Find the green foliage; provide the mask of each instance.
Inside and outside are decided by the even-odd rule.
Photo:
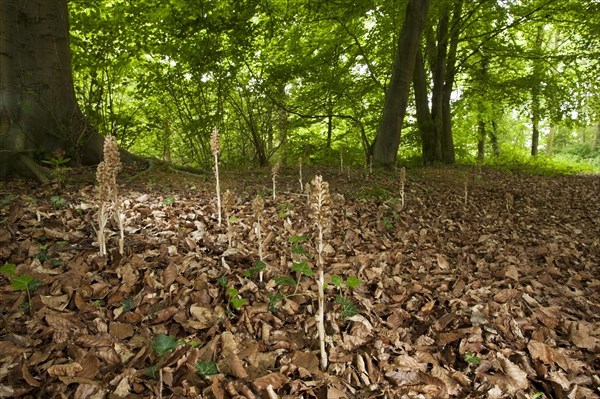
[[[66,207],[67,203],[67,201],[61,197],[59,196],[53,196],[49,198],[52,204],[55,209],[60,209]]]
[[[293,278],[288,276],[275,276],[274,279],[275,283],[280,286],[295,286],[297,285],[297,281]]]
[[[175,200],[175,197],[173,196],[169,196],[165,198],[163,202],[163,205],[168,206],[173,204]]]
[[[12,276],[15,274],[16,270],[16,265],[11,263],[6,263],[1,267],[0,268],[0,273],[6,274],[8,276]]]
[[[349,300],[344,297],[340,294],[339,294],[337,295],[336,296],[336,301],[341,307],[340,316],[341,314],[342,318],[347,318],[355,316],[358,312],[358,311],[355,305]]]
[[[212,375],[218,374],[217,364],[213,361],[204,361],[200,360],[195,363],[195,365],[196,371],[199,376],[204,377]]]
[[[292,271],[296,272],[309,277],[313,275],[313,272],[307,262],[294,262],[291,267]]]
[[[277,308],[278,303],[282,301],[284,297],[282,293],[280,292],[276,292],[273,294],[268,294],[269,302],[268,308],[271,313],[273,313],[277,311],[278,307]]]
[[[43,282],[35,278],[30,275],[21,275],[11,278],[11,284],[13,290],[18,291],[24,291],[29,293],[33,293],[37,288],[44,284]]]
[[[253,267],[244,270],[243,273],[244,276],[250,279],[254,277],[260,273],[260,272],[266,268],[266,263],[260,260],[256,260],[254,263]]]
[[[228,301],[229,304],[236,310],[238,310],[247,303],[246,299],[239,296],[239,291],[234,288],[230,288],[226,290],[226,294]]]
[[[467,363],[475,365],[479,365],[481,362],[481,358],[479,357],[474,353],[470,352],[466,352],[464,355],[464,359]]]
[[[155,336],[153,342],[152,347],[156,354],[161,358],[165,353],[174,349],[178,346],[179,342],[176,338],[171,336],[160,333]]]
[[[123,311],[125,313],[126,313],[134,309],[136,305],[135,306],[135,302],[131,299],[129,298],[122,301]]]

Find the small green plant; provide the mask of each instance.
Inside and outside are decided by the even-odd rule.
[[[260,273],[260,272],[266,268],[266,263],[260,260],[256,260],[254,263],[253,267],[246,269],[243,271],[243,275],[248,278],[251,279]]]
[[[291,204],[279,204],[278,207],[278,217],[282,219],[285,219],[288,215],[289,217],[289,212],[293,209],[293,205]]]
[[[19,291],[26,292],[28,300],[27,302],[23,304],[23,311],[30,311],[31,298],[31,294],[39,287],[44,283],[30,275],[15,275],[16,271],[16,265],[9,263],[7,263],[0,268],[0,272],[7,275],[10,279],[11,285],[14,291]]]
[[[381,220],[383,226],[387,229],[390,230],[393,228],[393,224],[391,220],[389,218],[385,217]]]
[[[470,364],[479,365],[481,362],[481,358],[476,355],[475,353],[471,352],[466,352],[464,355],[464,361]]]
[[[358,311],[356,307],[353,302],[344,297],[340,294],[339,294],[337,295],[336,296],[336,301],[341,307],[340,313],[341,317],[345,319],[348,318],[352,317],[358,314]]]
[[[330,277],[332,284],[340,291],[336,296],[336,302],[341,306],[340,314],[344,319],[355,316],[358,312],[357,308],[352,301],[347,298],[347,291],[354,289],[358,287],[362,284],[362,280],[354,276],[348,276],[345,281],[342,276],[334,275]]]
[[[126,313],[134,309],[135,307],[135,302],[131,299],[130,298],[123,300],[121,303],[123,307],[123,312]]]
[[[61,149],[57,149],[54,154],[51,158],[46,160],[41,161],[46,164],[51,166],[54,170],[54,177],[60,188],[65,179],[65,173],[70,169],[65,165],[70,162],[71,158],[65,157],[64,151]]]
[[[61,209],[67,206],[67,201],[63,198],[59,196],[52,196],[51,198],[50,196],[50,200],[52,204],[52,206],[56,209]]]
[[[543,392],[539,391],[535,392],[535,393],[531,395],[531,399],[535,399],[542,398],[546,395]]]
[[[247,303],[247,300],[239,295],[239,291],[234,288],[230,288],[226,290],[226,294],[228,303],[229,306],[236,310],[238,310]]]
[[[184,342],[183,340],[179,340],[169,335],[160,333],[156,335],[152,345],[153,349],[158,356],[161,357],[167,352],[171,351]]]
[[[173,196],[169,196],[163,200],[163,205],[168,206],[172,205],[175,201],[175,197]]]
[[[223,287],[226,287],[228,284],[228,280],[226,276],[221,276],[217,279],[217,283]]]
[[[212,375],[218,374],[217,364],[213,361],[206,361],[200,360],[195,363],[195,365],[196,371],[199,376],[204,377]]]

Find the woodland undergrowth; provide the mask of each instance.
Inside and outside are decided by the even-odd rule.
[[[401,169],[397,173],[303,166],[301,159],[296,166],[221,174],[217,191],[214,179],[159,173],[132,184],[113,186],[107,208],[97,201],[97,187],[66,184],[35,186],[21,180],[1,184],[0,195],[0,397],[148,398],[448,398],[598,398],[600,390],[600,176],[518,176],[485,168]],[[106,212],[102,239],[98,231],[98,214]]]

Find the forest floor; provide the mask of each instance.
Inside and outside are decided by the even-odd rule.
[[[308,197],[301,192],[297,171],[284,169],[277,178],[277,196],[273,200],[270,170],[225,173],[221,187],[230,190],[221,227],[218,222],[213,178],[158,172],[132,180],[120,175],[119,195],[125,220],[124,254],[118,254],[118,224],[109,220],[108,257],[99,256],[96,234],[98,203],[95,198],[94,171],[73,171],[64,187],[15,181],[0,184],[0,397],[77,398],[467,398],[600,398],[600,176],[534,176],[460,167],[409,169],[402,204],[398,173],[337,172],[334,168],[305,170],[306,181],[322,171],[331,193],[331,228],[324,234],[325,306],[327,369],[321,368],[317,325],[317,234]],[[259,262],[259,240],[264,263]],[[255,198],[264,198],[264,210]]]

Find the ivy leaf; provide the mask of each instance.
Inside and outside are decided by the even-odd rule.
[[[155,338],[152,345],[153,349],[160,358],[167,352],[176,348],[178,343],[178,342],[174,337],[160,333]]]
[[[277,285],[284,286],[295,286],[297,283],[295,279],[291,277],[285,276],[278,276],[274,277],[274,280]]]
[[[298,244],[303,242],[307,240],[307,237],[305,236],[294,236],[296,235],[289,237],[288,241],[292,244]]]
[[[11,276],[15,274],[16,269],[16,265],[11,263],[6,263],[1,267],[0,268],[0,273],[3,273],[9,276]]]
[[[196,373],[202,377],[218,374],[217,364],[213,361],[204,361],[200,360],[195,363]]]
[[[43,282],[34,278],[30,275],[20,275],[22,276],[17,276],[11,280],[11,285],[15,291],[27,291],[32,292],[40,286],[43,285]]]
[[[309,276],[309,277],[313,275],[313,272],[307,262],[301,262],[299,263],[293,263],[291,269],[296,272],[302,273],[304,275]]]

